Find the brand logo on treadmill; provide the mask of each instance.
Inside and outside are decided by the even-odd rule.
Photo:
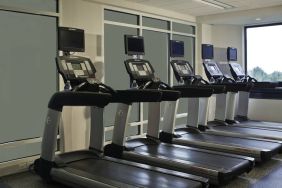
[[[51,123],[51,119],[48,115],[46,119],[46,124],[50,124]]]
[[[123,115],[123,111],[121,109],[118,113],[119,116],[122,116]]]

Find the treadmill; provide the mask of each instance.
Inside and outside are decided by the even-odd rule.
[[[243,83],[250,83],[254,86],[253,87],[254,90],[259,89],[269,90],[270,89],[272,90],[279,86],[277,82],[260,82],[258,81],[254,78],[246,74],[241,65],[237,63],[236,64],[237,58],[237,50],[236,48],[228,47],[227,50],[227,56],[229,63],[230,71],[232,76],[236,82]],[[260,128],[275,129],[282,130],[282,123],[270,122],[254,120],[250,120],[248,117],[249,100],[249,96],[250,92],[239,92],[238,104],[238,108],[237,113],[235,119],[236,120],[240,122],[242,126],[255,127]]]
[[[194,147],[229,153],[242,155],[252,157],[258,162],[269,160],[274,155],[281,151],[282,145],[278,143],[269,141],[264,141],[252,138],[242,138],[227,136],[209,134],[211,133],[205,131],[207,128],[207,97],[205,98],[200,96],[191,98],[189,94],[190,87],[205,88],[213,89],[213,94],[226,93],[225,87],[220,85],[211,85],[200,76],[193,73],[193,69],[189,62],[184,60],[178,60],[184,57],[184,43],[181,41],[176,41],[172,40],[170,45],[171,49],[171,57],[174,58],[170,63],[173,69],[176,78],[178,82],[182,83],[182,85],[174,86],[175,90],[181,91],[181,98],[187,98],[188,102],[188,111],[187,124],[179,128],[175,129],[175,122],[174,120],[176,115],[174,112],[174,116],[167,114],[164,115],[163,129],[160,135],[160,140],[167,143],[177,144]]]
[[[144,101],[147,102],[151,100],[157,100],[161,97],[161,92],[151,90],[143,91],[136,90],[114,91],[107,86],[97,81],[94,76],[95,70],[91,61],[87,58],[74,56],[76,57],[59,57],[57,60],[58,68],[64,79],[70,81],[71,85],[74,89],[72,91],[58,92],[53,95],[49,102],[49,109],[46,120],[46,124],[43,137],[41,158],[35,161],[35,172],[48,181],[53,181],[74,187],[86,187],[90,188],[97,187],[158,187],[170,187],[174,186],[185,187],[208,187],[208,179],[177,172],[160,168],[153,168],[148,165],[131,162],[104,156],[102,151],[104,139],[103,120],[103,108],[111,101],[129,101],[128,96],[137,96],[139,95],[150,96],[150,98],[146,97]],[[91,107],[91,126],[90,145],[88,150],[83,150],[64,153],[56,155],[57,133],[61,118],[61,114],[64,106],[87,106]]]
[[[161,92],[149,90],[144,91],[136,90],[131,90],[115,91],[95,79],[95,68],[90,59],[83,57],[65,55],[57,58],[57,65],[58,71],[62,76],[66,84],[65,89],[69,89],[69,91],[59,92],[55,93],[51,98],[48,105],[49,110],[46,118],[45,127],[42,143],[42,149],[40,158],[35,161],[34,166],[35,172],[48,182],[52,181],[57,182],[73,187],[93,188],[94,187],[112,188],[116,187],[123,188],[125,187],[130,188],[144,187],[153,188],[157,187],[168,188],[172,187],[193,188],[208,187],[208,179],[183,173],[160,168],[156,168],[151,166],[122,160],[104,156],[103,151],[104,136],[103,113],[103,109],[109,102],[116,101],[127,103],[137,96],[147,103],[152,100],[157,101],[161,98]],[[56,154],[58,129],[61,119],[62,111],[64,106],[86,106],[90,107],[91,113],[91,119],[90,142],[89,149],[69,152]],[[77,37],[77,32],[81,32],[80,30],[64,28],[66,33],[64,39],[68,38],[68,36]],[[67,44],[75,45],[70,41],[78,41],[85,37],[79,37],[79,40],[70,40]]]
[[[216,62],[212,60],[214,55],[210,56],[213,52],[213,46],[204,44],[202,47],[203,57],[204,61],[203,64],[205,72],[211,84],[224,85],[228,91],[226,94],[216,94],[216,104],[215,121],[209,122],[210,127],[209,131],[213,131],[213,135],[214,134],[239,137],[250,138],[257,138],[275,141],[281,144],[282,138],[282,130],[269,129],[263,128],[243,126],[237,125],[235,119],[235,110],[236,94],[241,91],[249,92],[252,87],[252,84],[246,83],[237,83],[228,75],[223,73]]]
[[[154,166],[191,174],[201,176],[209,179],[211,184],[218,185],[224,184],[242,173],[248,172],[253,168],[254,162],[253,158],[223,153],[190,147],[170,144],[160,142],[158,137],[160,129],[160,101],[156,101],[152,103],[149,103],[148,122],[148,129],[146,137],[133,138],[126,140],[124,135],[125,130],[128,125],[128,120],[131,104],[119,104],[115,120],[112,143],[105,146],[104,151],[105,155],[122,159],[145,163]],[[168,101],[168,106],[173,104],[179,97],[179,92],[173,90],[166,84],[160,81],[154,74],[154,70],[149,61],[138,58],[138,55],[144,55],[144,39],[140,36],[132,36],[126,35],[125,37],[126,55],[135,55],[135,58],[126,60],[125,65],[132,82],[137,86],[131,89],[140,90],[152,89],[162,91],[162,101]],[[191,95],[196,95],[200,90],[206,92],[210,95],[211,89],[196,89],[191,91]]]

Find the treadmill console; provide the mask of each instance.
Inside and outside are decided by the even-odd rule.
[[[220,69],[219,68],[216,62],[204,62],[203,65],[204,63],[204,68],[206,73],[209,80],[211,80],[211,78],[215,79],[220,78],[224,76]]]
[[[244,71],[240,64],[236,63],[229,63],[230,69],[231,72],[234,79],[236,80],[240,80],[245,78],[246,76]]]
[[[145,81],[150,81],[154,79],[154,70],[149,61],[140,59],[128,59],[130,60],[126,60],[125,63],[126,69],[128,73],[130,76],[131,80],[142,81],[147,82]]]
[[[86,81],[87,78],[95,78],[96,69],[89,58],[82,57],[78,56],[60,56],[56,58],[56,60],[58,71],[62,76],[64,80],[64,82],[70,81],[71,83],[76,85]]]
[[[182,77],[183,80],[188,79],[194,76],[193,70],[189,62],[188,61],[180,60],[172,60],[171,63],[175,76],[178,82],[180,82]]]

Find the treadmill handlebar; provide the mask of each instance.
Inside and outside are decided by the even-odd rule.
[[[266,89],[279,87],[279,83],[277,82],[253,82],[253,89]]]
[[[252,89],[253,85],[254,84],[246,83],[215,83],[215,85],[221,85],[225,86],[227,92],[235,92],[244,91],[248,92]]]
[[[57,92],[53,95],[49,101],[48,108],[58,111],[62,111],[63,107],[66,106],[96,106],[102,108],[106,106],[110,101],[111,99],[111,95],[106,93],[102,93],[84,92],[78,92],[80,91],[74,92],[69,91],[66,91],[62,92]]]
[[[131,89],[127,90],[115,90],[117,91],[113,94],[112,95],[111,103],[119,103],[130,104],[136,102],[160,102],[162,98],[162,92],[158,90],[154,89]]]
[[[181,97],[186,98],[191,98],[206,97],[210,97],[214,92],[215,91],[211,88],[207,88],[200,86],[195,86],[191,85],[191,86],[180,85],[178,86],[173,86],[173,89],[181,92]]]

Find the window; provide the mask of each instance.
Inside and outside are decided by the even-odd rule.
[[[270,25],[264,25],[247,27],[245,28],[246,46],[246,62],[248,74],[253,77],[260,81],[271,81],[273,82],[282,81],[282,70],[281,57],[280,59],[281,54],[282,34],[281,36],[282,30],[282,24],[274,24]]]
[[[145,52],[144,59],[150,60],[156,71],[156,75],[163,81],[172,84],[177,84],[171,71],[169,63],[170,59],[169,54],[169,40],[171,39],[184,41],[186,49],[185,52],[185,59],[189,61],[193,66],[195,62],[195,48],[196,28],[195,24],[185,23],[181,21],[173,20],[166,18],[138,12],[124,10],[124,13],[119,10],[111,10],[106,8],[104,11],[104,43],[105,65],[105,83],[115,88],[124,89],[130,87],[129,82],[129,78],[125,68],[123,62],[127,57],[124,53],[124,47],[123,34],[141,35],[144,36],[145,44]],[[131,136],[135,135],[144,134],[147,130],[148,108],[148,104],[144,103],[145,104],[134,104],[129,122],[130,122],[130,130],[126,133]],[[114,122],[116,107],[111,104],[110,106],[105,108],[105,116],[110,118],[105,118],[105,132],[106,141],[110,141],[112,129]],[[181,100],[176,123],[177,125],[186,124],[187,102]],[[118,74],[118,78],[111,76],[114,74]],[[162,113],[163,115],[163,105],[161,105]]]

